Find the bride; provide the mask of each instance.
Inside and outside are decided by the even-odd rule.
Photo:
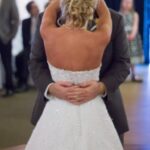
[[[68,81],[78,87],[89,81],[94,80],[98,81],[104,50],[110,40],[112,29],[112,23],[109,11],[104,1],[105,0],[61,0],[63,1],[53,0],[44,13],[40,31],[45,45],[47,61],[54,82],[63,81]],[[26,150],[101,150],[123,150],[121,143],[118,136],[111,119],[108,114],[106,107],[101,97],[99,96],[84,104],[80,104],[73,99],[73,95],[67,95],[71,97],[70,101],[52,96],[50,96],[43,113],[30,138],[25,149]],[[92,32],[87,30],[88,22],[93,19],[95,9],[99,16],[98,25],[96,31]],[[55,25],[58,11],[61,9],[62,17],[65,18],[65,24],[59,28]],[[80,92],[78,97],[79,101],[83,98]]]

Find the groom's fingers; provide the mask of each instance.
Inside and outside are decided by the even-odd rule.
[[[69,87],[73,86],[73,83],[66,81],[61,81],[57,82],[58,84],[64,87]]]
[[[68,99],[75,99],[76,100],[85,98],[86,96],[84,93],[80,92],[71,92],[73,93],[68,93],[67,96]]]
[[[68,101],[73,102],[81,102],[79,103],[84,102],[88,101],[88,97],[83,96],[79,96],[75,95],[73,96],[67,97]]]
[[[70,93],[70,90],[67,94],[67,96],[80,96],[80,97],[85,94],[81,91],[71,91]]]
[[[76,95],[69,97],[68,100],[70,103],[80,105],[85,103],[91,100],[92,98],[91,97],[87,95],[83,96],[79,96]]]
[[[84,92],[84,90],[83,89],[76,86],[72,87],[71,87],[67,89],[67,96],[77,95],[81,96]]]
[[[85,88],[86,88],[93,85],[96,81],[97,82],[98,81],[92,80],[90,81],[84,82],[79,84],[80,87]]]

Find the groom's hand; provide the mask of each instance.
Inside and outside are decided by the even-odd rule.
[[[64,81],[59,81],[61,82],[56,82],[51,84],[49,87],[48,94],[49,92],[49,94],[61,99],[68,101],[69,99],[68,98],[68,94],[73,91],[74,91],[74,89],[78,86],[76,86],[70,82]]]
[[[99,95],[103,95],[104,94],[106,90],[105,86],[102,82],[92,81],[85,82],[81,84],[75,85],[70,82],[66,82],[62,81],[64,82],[57,82],[52,84],[49,88],[49,93],[54,96],[63,100],[65,100],[71,103],[76,105],[80,105],[89,101],[93,99]]]
[[[70,102],[77,105],[80,105],[89,101],[93,99],[99,95],[103,95],[106,91],[106,87],[105,86],[102,82],[93,81],[89,81],[78,85],[78,87],[74,88],[74,90],[73,91],[68,93],[67,100],[68,98]]]

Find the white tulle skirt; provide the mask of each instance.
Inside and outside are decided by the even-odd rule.
[[[54,97],[51,97],[50,101],[47,103],[43,113],[30,138],[25,149],[26,150],[123,150],[121,143],[118,136],[111,119],[108,114],[107,110],[103,101],[100,97],[98,97],[82,105],[78,106],[72,104]]]

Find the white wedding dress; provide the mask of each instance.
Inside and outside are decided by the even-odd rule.
[[[123,150],[121,143],[118,136],[111,119],[108,114],[107,110],[103,101],[101,97],[99,96],[92,100],[86,103],[79,106],[70,103],[52,96],[47,103],[42,115],[35,128],[26,146],[25,150]],[[70,81],[76,84],[86,81],[91,80],[99,80],[100,67],[92,70],[86,71],[73,71],[65,70],[57,68],[50,64],[49,63],[49,68],[54,81]]]

